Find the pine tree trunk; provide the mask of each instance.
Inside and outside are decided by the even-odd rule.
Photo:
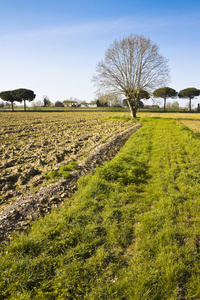
[[[14,105],[12,101],[11,103],[12,107],[12,111],[14,111]]]
[[[26,111],[26,100],[24,100],[24,111]]]
[[[191,99],[189,99],[189,110],[191,113]]]
[[[164,98],[164,113],[166,110],[166,98]]]

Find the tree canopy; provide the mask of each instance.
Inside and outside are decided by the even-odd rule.
[[[191,111],[191,100],[197,96],[199,96],[200,94],[200,90],[199,90],[195,88],[187,88],[185,89],[184,89],[180,91],[179,92],[178,97],[181,98],[188,98],[189,100],[189,111]]]
[[[97,71],[97,75],[93,77],[93,80],[99,89],[99,90],[103,90],[108,93],[119,93],[125,95],[131,112],[131,116],[136,118],[136,112],[139,106],[137,102],[141,100],[139,96],[141,90],[149,93],[159,86],[163,86],[169,79],[169,72],[167,64],[167,61],[159,52],[158,46],[149,39],[138,35],[131,35],[128,37],[114,42],[106,51],[104,60],[98,63],[96,71]],[[130,101],[135,101],[136,105],[132,106]],[[133,95],[137,95],[136,99],[132,99]]]
[[[14,101],[22,102],[20,101],[22,100],[18,98],[13,91],[2,91],[0,94],[0,98],[5,101],[11,102],[12,107],[12,111],[14,111],[14,104],[13,106]]]
[[[24,101],[24,109],[26,112],[26,100],[31,101],[33,101],[34,100],[36,96],[32,90],[27,89],[23,88],[18,88],[20,89],[13,90],[12,93],[17,100],[18,98],[20,102]]]
[[[166,102],[167,98],[173,98],[177,96],[178,94],[179,93],[175,90],[169,87],[162,87],[157,89],[153,92],[153,96],[156,98],[163,98],[164,100],[164,112],[166,109]]]
[[[133,110],[133,112],[135,112],[139,109],[137,108],[142,108],[144,105],[142,101],[141,101],[142,99],[146,100],[150,98],[150,96],[148,92],[144,90],[134,90],[130,95],[130,104]],[[135,117],[136,117],[136,114],[132,115]]]

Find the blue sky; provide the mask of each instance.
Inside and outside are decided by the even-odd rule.
[[[32,89],[36,94],[36,100],[42,100],[44,95],[48,96],[52,102],[64,100],[71,97],[75,97],[81,100],[91,101],[96,97],[95,88],[91,80],[95,72],[97,63],[104,58],[105,51],[114,41],[132,34],[140,34],[150,38],[154,42],[158,44],[161,54],[169,59],[169,65],[171,72],[171,81],[169,86],[178,91],[188,87],[200,88],[200,4],[199,0],[170,0],[166,1],[156,0],[149,1],[145,0],[106,0],[96,1],[88,0],[82,1],[76,0],[0,0],[0,9],[1,13],[0,22],[0,91],[8,90],[22,87]],[[185,100],[181,100],[183,105],[188,102]],[[200,102],[200,100],[193,100],[194,103]]]

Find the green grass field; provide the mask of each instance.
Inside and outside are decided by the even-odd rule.
[[[200,299],[200,170],[200,138],[198,133],[192,131],[175,119],[149,118],[140,118],[144,126],[132,136],[114,159],[102,167],[98,168],[96,172],[80,179],[78,185],[78,191],[72,199],[68,199],[64,205],[55,210],[50,214],[34,223],[29,232],[14,236],[10,244],[1,248],[0,267],[0,299],[70,299],[84,299],[91,300],[96,299],[127,300]]]

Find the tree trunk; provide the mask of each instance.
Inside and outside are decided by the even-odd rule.
[[[24,111],[26,111],[26,100],[24,100]]]
[[[12,107],[12,111],[14,111],[14,106],[12,101],[11,103]]]
[[[136,116],[137,108],[135,108],[137,107],[133,108],[133,117],[136,118]]]
[[[164,98],[164,113],[166,110],[166,98]]]
[[[137,107],[133,107],[129,99],[127,97],[127,102],[130,110],[131,116],[132,118],[136,118]]]
[[[189,98],[189,110],[191,113],[191,98]]]

